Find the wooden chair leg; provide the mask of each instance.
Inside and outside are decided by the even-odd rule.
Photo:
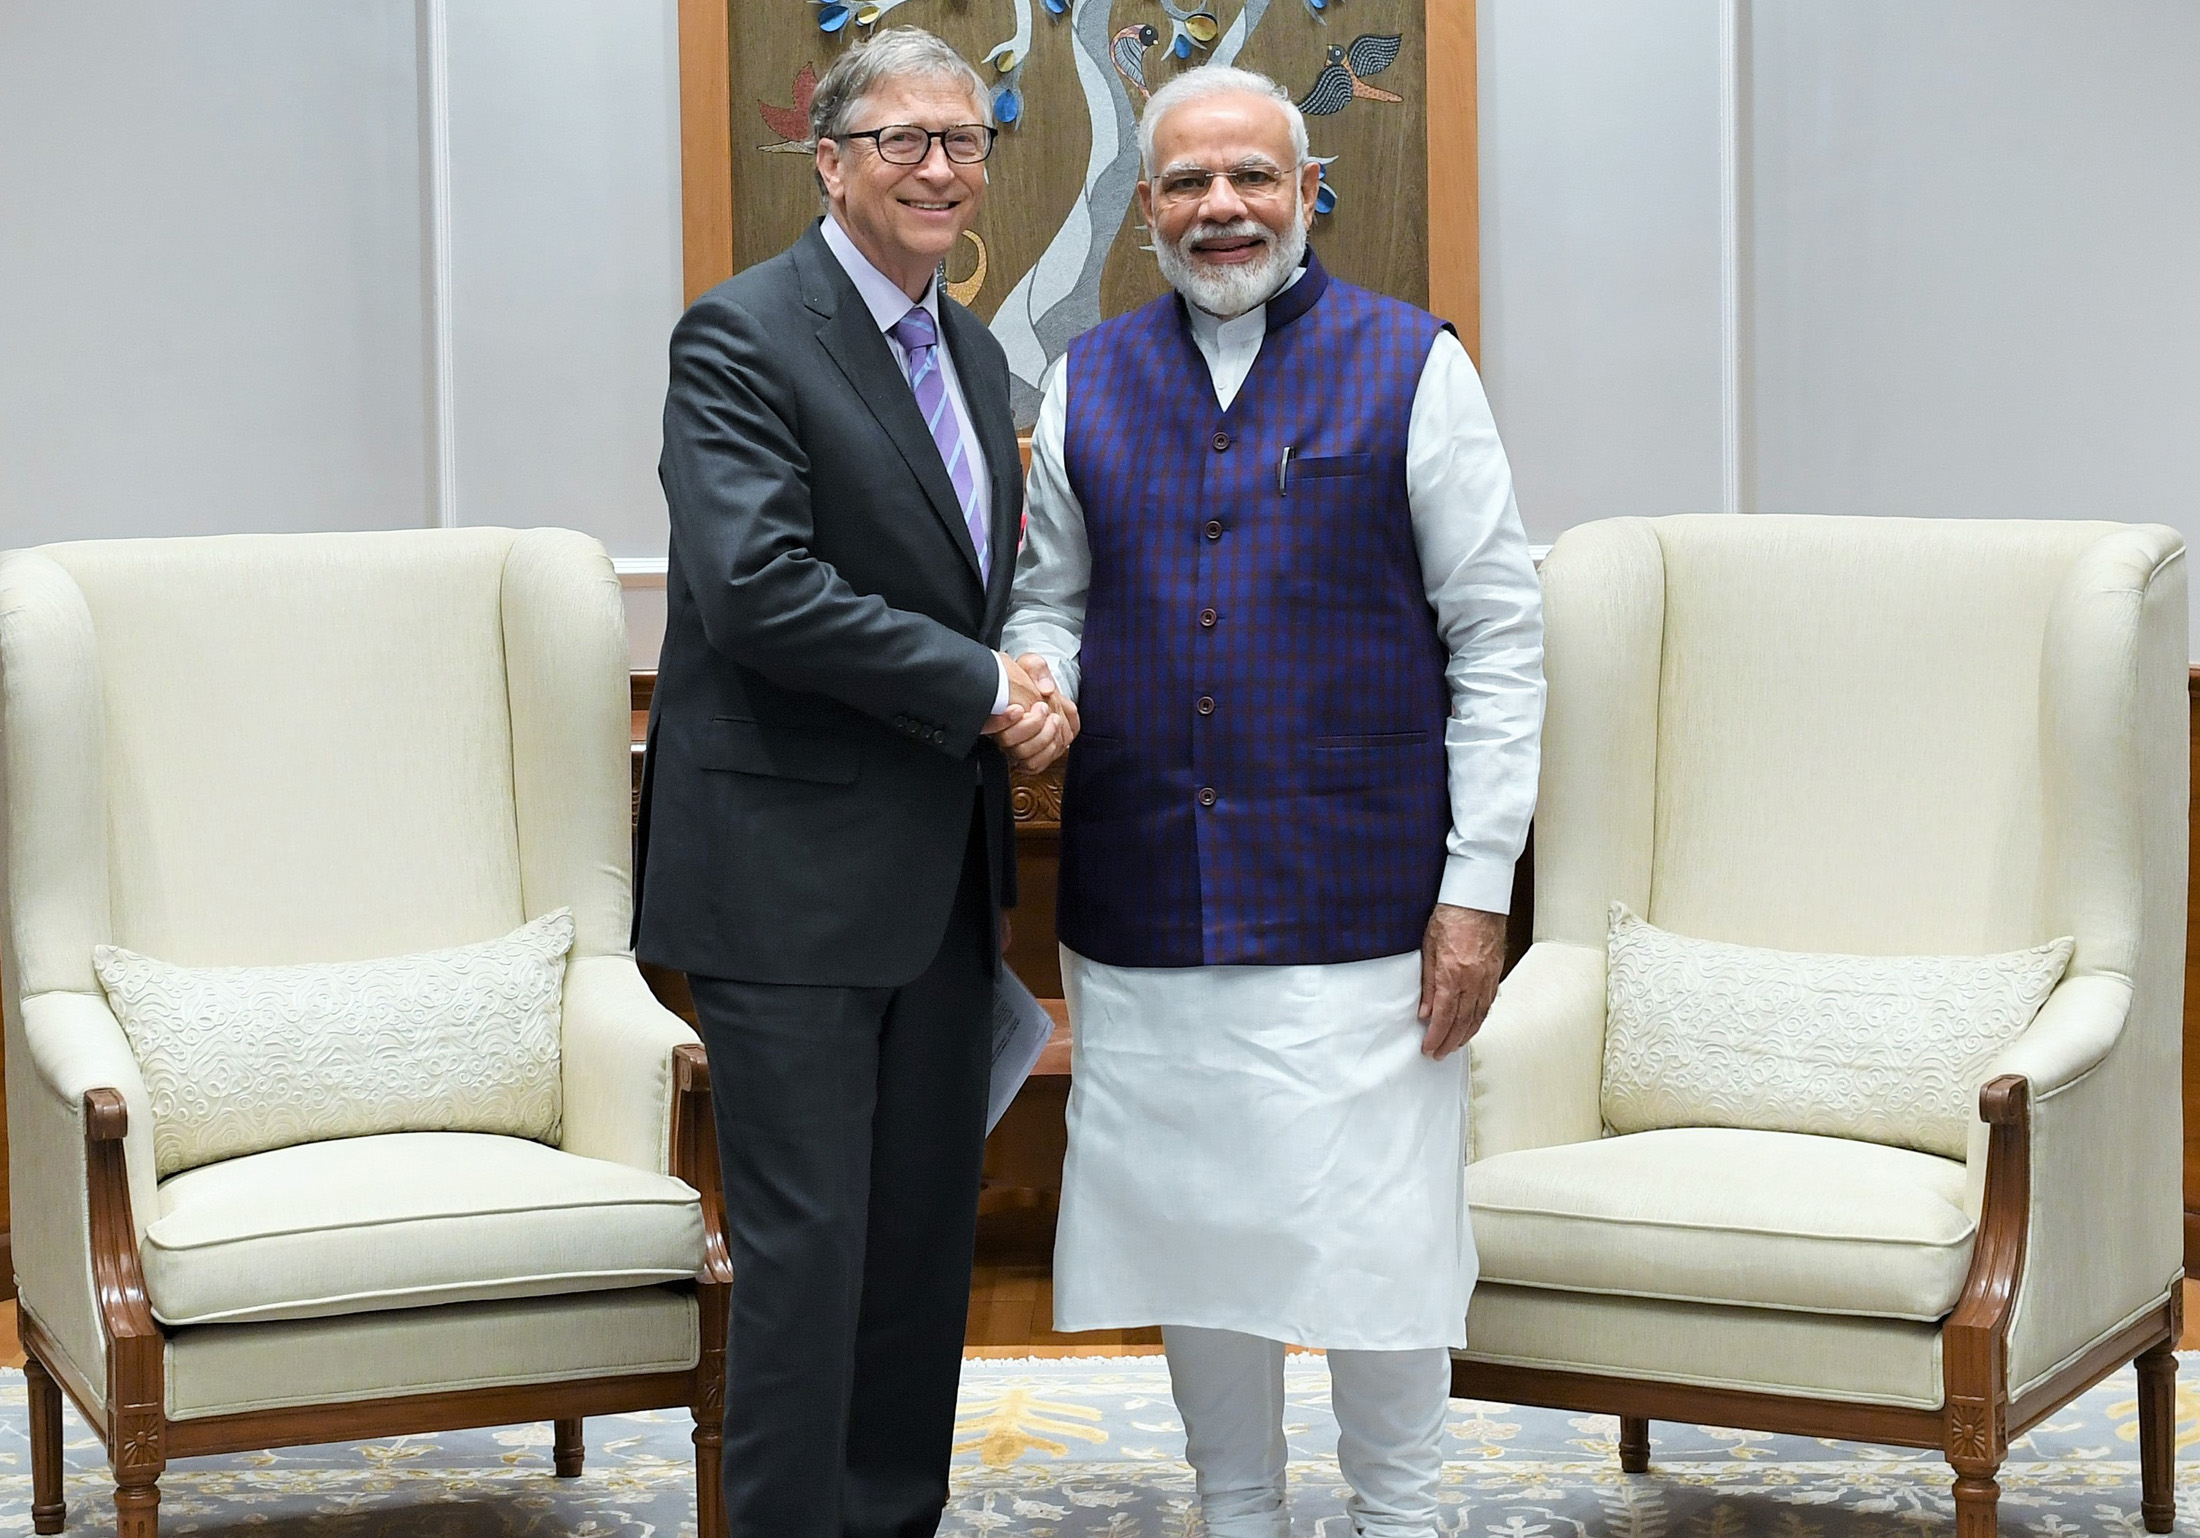
[[[554,1459],[556,1476],[560,1478],[575,1478],[583,1472],[585,1460],[584,1421],[579,1418],[554,1420]]]
[[[2164,1341],[2137,1357],[2135,1364],[2138,1382],[2138,1434],[2142,1488],[2142,1518],[2147,1531],[2154,1533],[2172,1532],[2175,1518],[2174,1494],[2176,1405],[2175,1382],[2177,1367],[2173,1341]]]
[[[118,1482],[115,1495],[117,1517],[116,1538],[158,1538],[158,1508],[159,1504],[158,1471],[154,1471],[149,1478],[134,1474],[131,1484]]]
[[[1953,1484],[1957,1523],[1957,1538],[1997,1538],[1999,1485],[1993,1478],[1959,1473]]]
[[[31,1449],[33,1498],[31,1512],[34,1532],[43,1535],[60,1534],[65,1527],[66,1507],[63,1488],[61,1426],[62,1405],[60,1387],[36,1355],[28,1355],[24,1367],[28,1388],[29,1434]]]
[[[1647,1473],[1649,1466],[1650,1450],[1649,1419],[1623,1416],[1620,1420],[1620,1428],[1618,1448],[1620,1465],[1623,1472],[1634,1474]]]

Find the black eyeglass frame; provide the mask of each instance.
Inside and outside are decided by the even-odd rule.
[[[869,139],[880,159],[889,165],[918,166],[928,161],[935,141],[951,164],[962,165],[984,164],[990,157],[1001,133],[997,127],[976,123],[956,124],[945,130],[927,130],[916,124],[889,124],[873,130],[853,131],[837,136],[824,136],[842,141]],[[926,143],[920,153],[914,160],[897,160],[884,151],[882,136],[901,132],[924,134]],[[984,133],[984,151],[974,160],[958,159],[947,146],[948,135],[974,132]]]

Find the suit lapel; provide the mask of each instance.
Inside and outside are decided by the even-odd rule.
[[[937,447],[917,407],[913,391],[865,303],[814,225],[795,247],[805,304],[822,319],[816,334],[857,395],[896,446],[963,559],[974,581],[980,579],[977,557],[960,504]]]
[[[979,352],[983,325],[960,304],[943,296],[941,307],[944,333],[987,465],[989,480],[989,547],[992,559],[986,606],[988,631],[1007,601],[1012,582],[1020,532],[1017,492],[1022,467],[1005,380]]]

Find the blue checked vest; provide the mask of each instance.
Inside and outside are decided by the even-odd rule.
[[[1416,951],[1438,895],[1451,819],[1446,777],[1447,657],[1425,594],[1410,521],[1405,466],[1412,399],[1441,322],[1419,309],[1331,279],[1310,256],[1307,274],[1268,307],[1265,342],[1233,406],[1224,412],[1174,294],[1090,330],[1071,343],[1066,473],[1083,507],[1094,565],[1080,652],[1082,733],[1069,756],[1064,801],[1058,931],[1064,944],[1093,961],[1130,967],[1331,963]]]

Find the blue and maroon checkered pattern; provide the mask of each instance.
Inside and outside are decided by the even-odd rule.
[[[1270,305],[1264,346],[1231,410],[1223,411],[1174,295],[1088,331],[1073,343],[1065,470],[1084,510],[1094,566],[1080,651],[1082,733],[1068,760],[1058,932],[1066,945],[1094,961],[1127,966],[1329,963],[1416,951],[1438,894],[1450,821],[1443,734],[1449,707],[1444,650],[1425,593],[1412,533],[1405,467],[1412,399],[1441,322],[1419,309],[1331,279],[1314,261],[1303,279]],[[1288,490],[1279,489],[1279,463],[1289,447]]]

